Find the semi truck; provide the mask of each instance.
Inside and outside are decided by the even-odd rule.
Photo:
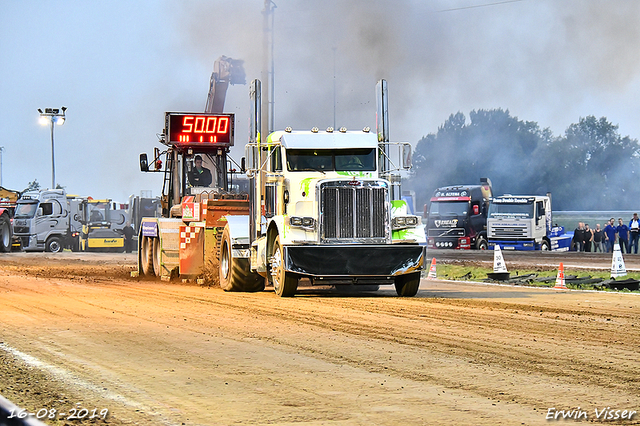
[[[16,203],[15,216],[13,222],[13,234],[20,239],[22,248],[26,251],[45,251],[55,253],[68,249],[75,251],[104,250],[112,250],[119,251],[124,250],[124,241],[117,227],[123,227],[127,216],[121,211],[114,211],[111,207],[111,200],[94,200],[89,197],[80,197],[66,194],[64,189],[46,190],[25,192]]]
[[[566,235],[563,227],[553,225],[552,218],[551,193],[544,196],[532,195],[505,195],[492,198],[489,208],[489,215],[487,221],[490,248],[493,249],[498,244],[502,250],[518,250],[569,251],[572,235]]]
[[[492,193],[492,185],[489,178],[481,178],[479,185],[457,185],[442,187],[435,190],[428,207],[427,218],[427,244],[430,249],[477,249],[484,250],[488,249],[487,232],[487,214]]]
[[[399,296],[413,296],[417,293],[424,262],[424,249],[420,244],[426,241],[420,217],[409,213],[397,187],[399,170],[409,168],[410,147],[407,143],[388,143],[388,128],[379,127],[377,134],[366,128],[356,131],[313,128],[309,131],[295,131],[289,128],[261,136],[261,87],[259,79],[251,83],[251,112],[249,141],[245,148],[245,156],[239,164],[226,156],[234,140],[234,116],[216,111],[205,113],[166,113],[161,140],[166,145],[163,194],[163,218],[143,218],[139,238],[138,273],[168,279],[174,276],[189,278],[202,277],[214,268],[221,287],[227,291],[262,291],[268,282],[278,296],[287,297],[296,294],[300,279],[306,278],[311,285],[378,287],[385,284],[394,285]],[[205,166],[212,168],[213,183],[206,187],[192,186],[188,180],[196,156],[200,156]],[[378,83],[378,123],[386,123],[386,82]],[[246,171],[249,192],[231,191],[230,177]],[[158,154],[151,163],[145,154],[140,156],[142,171],[160,171]]]

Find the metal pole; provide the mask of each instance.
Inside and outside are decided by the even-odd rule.
[[[50,117],[51,125],[51,135],[52,157],[52,188],[50,189],[54,189],[56,188],[55,181],[55,164],[54,143],[54,117]]]

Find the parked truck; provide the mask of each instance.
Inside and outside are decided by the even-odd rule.
[[[538,250],[569,251],[572,236],[565,234],[563,227],[553,226],[552,217],[551,193],[544,196],[530,195],[507,195],[492,198],[489,208],[489,214],[487,222],[489,238],[489,245],[492,249],[498,244],[502,250]]]
[[[22,248],[26,251],[45,251],[55,253],[68,249],[75,251],[100,250],[124,250],[124,244],[118,228],[119,224],[126,222],[126,216],[119,212],[114,212],[111,207],[111,200],[94,200],[89,197],[80,197],[68,194],[62,189],[46,190],[25,192],[17,202],[13,224],[13,234],[20,239]]]
[[[278,296],[294,296],[301,278],[307,278],[311,285],[362,286],[394,285],[399,296],[412,296],[417,293],[424,260],[422,243],[426,242],[420,216],[409,214],[406,204],[392,185],[394,171],[409,167],[410,145],[388,143],[388,128],[375,134],[368,127],[360,131],[334,130],[295,131],[289,128],[261,136],[260,82],[256,80],[251,85],[252,107],[249,142],[245,148],[246,160],[238,164],[226,157],[234,138],[234,115],[214,111],[206,113],[166,113],[162,142],[166,145],[163,196],[163,218],[143,218],[139,238],[139,273],[167,278],[177,275],[186,278],[201,277],[214,265],[221,287],[227,291],[262,291],[270,283]],[[207,187],[192,186],[188,178],[194,167],[193,160],[199,155],[212,170],[213,182]],[[232,191],[229,177],[246,170],[249,193]],[[382,81],[378,86],[378,123],[386,121],[386,88]],[[150,171],[158,166],[158,155],[149,163],[146,154],[141,154],[141,170]],[[396,158],[404,163],[396,165],[392,158]],[[395,157],[390,153],[398,149]]]
[[[442,187],[435,190],[428,207],[427,218],[427,243],[429,248],[442,249],[477,249],[484,250],[488,249],[487,234],[487,214],[492,193],[492,187],[490,179],[481,177],[481,183],[477,185],[458,185]]]

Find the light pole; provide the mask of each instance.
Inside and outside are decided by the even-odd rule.
[[[52,185],[51,189],[56,189],[55,176],[55,161],[54,138],[54,124],[60,125],[64,124],[66,118],[65,115],[67,108],[63,106],[61,109],[55,108],[46,108],[43,113],[42,109],[37,109],[40,114],[40,124],[45,125],[50,124],[51,134],[52,167]]]

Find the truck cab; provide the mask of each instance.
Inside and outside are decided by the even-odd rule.
[[[571,238],[564,234],[564,227],[554,227],[552,223],[551,195],[541,196],[505,195],[492,198],[489,209],[489,216],[487,221],[490,247],[493,248],[499,244],[501,249],[510,250],[544,250],[564,251],[568,250]]]
[[[481,185],[458,185],[443,187],[436,189],[428,207],[427,220],[427,243],[429,248],[440,249],[477,249],[484,250],[488,249],[487,236],[487,214],[490,200],[492,196],[492,190],[491,181],[487,178],[481,178]]]
[[[71,237],[70,222],[70,213],[66,193],[61,189],[48,190],[29,192],[23,194],[16,204],[13,226],[14,235],[20,238],[23,249],[27,251],[39,251],[58,252],[63,250],[69,243]]]

